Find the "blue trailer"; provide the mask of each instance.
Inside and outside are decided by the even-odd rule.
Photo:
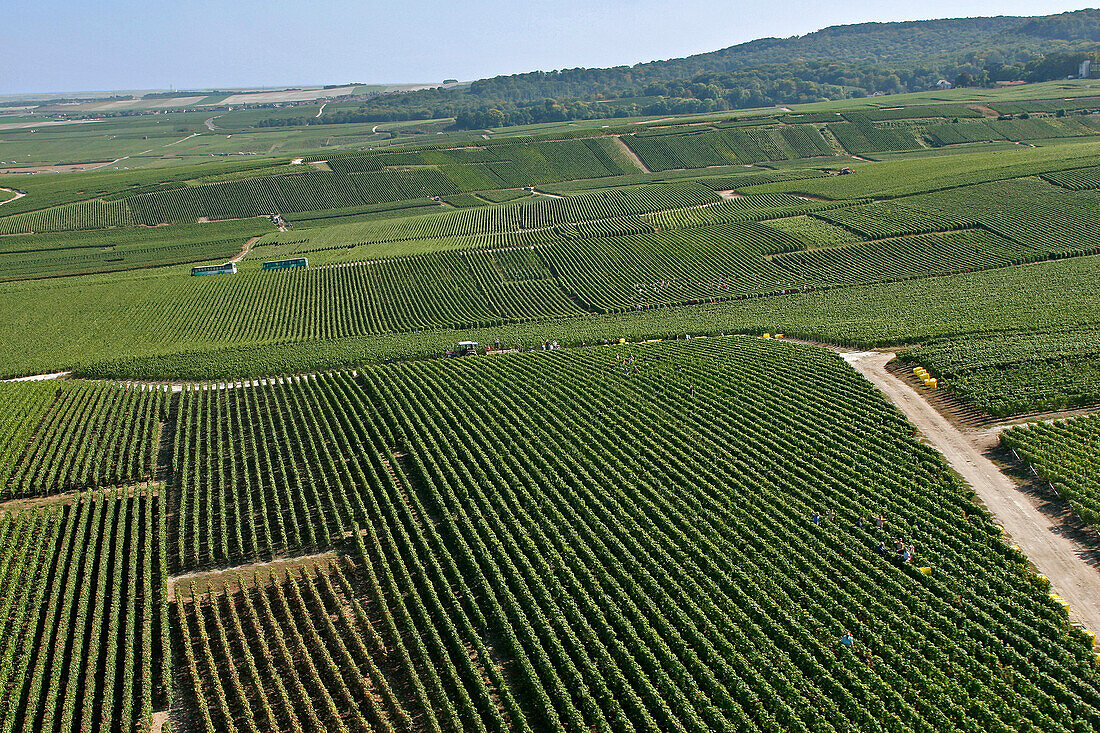
[[[235,274],[237,270],[236,262],[228,262],[218,265],[196,266],[192,268],[191,275],[196,276],[222,274]]]
[[[262,265],[262,270],[274,270],[300,268],[308,268],[308,259],[304,257],[265,262]]]

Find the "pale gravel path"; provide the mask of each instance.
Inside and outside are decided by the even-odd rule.
[[[1091,630],[1100,631],[1100,573],[1083,555],[1089,550],[1063,534],[1062,523],[1039,510],[1034,501],[988,459],[974,442],[955,427],[910,386],[886,370],[885,365],[896,355],[882,352],[847,352],[840,355],[873,384],[912,422],[931,445],[943,454],[950,466],[964,478],[991,513],[1037,569],[1049,579],[1053,589],[1069,603],[1071,616]]]

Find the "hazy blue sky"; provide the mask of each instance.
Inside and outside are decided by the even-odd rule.
[[[505,0],[435,2],[426,0],[78,0],[11,0],[0,4],[0,93],[186,87],[220,87],[349,82],[434,82],[453,77],[463,80],[540,69],[629,64],[714,50],[758,37],[799,35],[831,24],[998,14],[1036,15],[1078,8],[1056,0],[976,0],[965,3],[930,0],[920,4],[897,0],[830,2],[811,0]]]

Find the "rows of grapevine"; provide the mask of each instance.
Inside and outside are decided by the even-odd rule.
[[[22,280],[158,267],[228,258],[241,251],[244,241],[233,239],[138,247],[131,246],[105,250],[85,247],[24,253],[0,253],[0,280]]]
[[[962,105],[929,105],[925,106],[913,106],[884,109],[863,108],[858,110],[842,113],[845,119],[852,122],[868,121],[873,122],[928,118],[982,118],[982,112]],[[819,121],[830,121],[825,118]]]
[[[327,226],[366,219],[393,216],[411,216],[440,210],[443,206],[438,202],[422,199],[410,200],[358,206],[307,211],[287,214],[283,218],[298,229],[305,227]]]
[[[654,227],[642,216],[628,216],[614,219],[604,219],[588,222],[582,222],[573,226],[554,227],[556,231],[569,238],[574,237],[582,238],[616,236],[649,233],[654,231]]]
[[[1100,418],[1090,415],[1051,423],[1034,423],[1005,430],[1000,435],[1002,445],[1014,450],[1019,459],[1036,470],[1043,479],[1051,483],[1059,494],[1068,501],[1079,516],[1095,528],[1100,527]]]
[[[491,190],[479,192],[479,196],[493,203],[504,203],[513,201],[530,196],[530,192],[525,191],[521,188],[513,188],[509,189]]]
[[[189,679],[186,691],[198,713],[199,729],[207,731],[370,731],[431,730],[438,722],[424,686],[439,679],[436,670],[417,668],[423,647],[394,633],[398,622],[387,613],[380,629],[372,613],[382,605],[372,596],[380,587],[356,576],[367,573],[354,564],[333,563],[323,568],[304,568],[281,575],[242,580],[202,593],[183,594],[178,587],[173,618],[183,642],[183,656]]]
[[[982,228],[894,238],[807,251],[796,251],[778,255],[771,261],[790,271],[790,275],[818,285],[838,286],[936,276],[958,272],[1009,266],[1045,258],[1046,252],[1001,237]]]
[[[638,134],[621,137],[650,170],[655,171],[769,161],[777,161],[834,154],[833,150],[813,125],[712,129],[684,134]]]
[[[1100,200],[1100,192],[1090,190],[1072,191],[1052,185],[1038,178],[1023,178],[954,189],[903,199],[900,203],[925,215],[974,221],[1004,237],[1034,248],[1044,250],[1051,255],[1076,255],[1095,252],[1100,241],[1100,221],[1092,214]]]
[[[825,350],[737,338],[401,364],[324,377],[288,409],[311,411],[309,420],[275,419],[297,426],[300,442],[323,455],[298,482],[307,494],[338,485],[362,522],[347,526],[351,564],[257,580],[179,602],[180,629],[186,632],[191,683],[199,693],[201,729],[358,730],[403,728],[406,714],[427,730],[979,730],[991,728],[1072,731],[1100,724],[1100,691],[1091,652],[1020,556],[1003,545],[995,527],[933,452],[913,440],[911,427],[855,372]],[[880,557],[874,548],[894,535],[913,540],[927,575]],[[278,460],[222,456],[194,462],[208,473],[279,468]],[[284,493],[284,512],[328,505],[323,497],[288,503],[300,494],[272,479],[266,501]],[[239,479],[226,482],[225,507],[244,507]],[[296,456],[265,432],[257,447]],[[809,516],[836,507],[838,518],[815,527]],[[885,514],[885,531],[855,519]],[[287,389],[287,385],[227,390],[244,394]],[[838,643],[845,629],[856,635],[851,651]]]
[[[1017,142],[1021,141],[1076,137],[1091,135],[1100,132],[1100,128],[1086,120],[1075,118],[1020,118],[1016,119],[995,119],[976,121],[967,121],[929,125],[925,131],[935,145],[947,145],[970,142],[1006,140]]]
[[[130,226],[134,223],[127,205],[125,201],[105,201],[100,198],[88,201],[70,204],[7,216],[0,216],[0,235],[36,232],[52,232],[113,227]]]
[[[899,201],[876,202],[852,207],[815,212],[814,216],[868,238],[877,238],[916,234],[922,234],[974,227],[977,220],[963,207],[946,215],[923,209],[914,202],[911,206],[905,198]]]
[[[470,271],[496,315],[496,322],[507,323],[538,319],[583,315],[586,311],[568,296],[533,249],[499,251],[469,251],[462,254]]]
[[[811,125],[794,126],[737,128],[724,130],[723,135],[740,160],[751,163],[772,160],[787,160],[833,154],[834,152],[816,127]]]
[[[45,413],[37,409],[25,412],[25,421],[33,424],[32,437],[24,444],[24,450],[2,492],[6,496],[31,496],[85,488],[130,483],[150,479],[153,473],[159,424],[164,417],[166,394],[163,387],[123,386],[112,383],[64,381],[53,385],[55,397]],[[19,434],[24,435],[28,428],[22,427]]]
[[[465,208],[483,206],[487,203],[486,200],[474,194],[468,193],[462,193],[449,195],[444,199],[444,203],[455,208]]]
[[[1093,328],[1072,328],[1063,325],[1057,331],[990,333],[932,341],[904,353],[907,360],[924,365],[952,392],[984,412],[999,416],[1071,408],[1100,403],[1100,332]]]
[[[194,222],[200,219],[238,219],[274,213],[344,208],[375,202],[383,199],[368,200],[358,181],[345,175],[328,172],[314,172],[290,175],[252,178],[171,189],[167,191],[132,196],[126,200],[138,223],[149,225],[164,223]],[[386,200],[394,200],[414,197],[401,195]]]
[[[276,301],[257,305],[251,293],[230,297],[226,289],[245,274],[219,282],[194,283],[185,278],[143,279],[122,292],[125,309],[104,305],[105,288],[81,290],[63,287],[49,290],[43,301],[50,313],[74,313],[110,321],[117,330],[109,339],[67,327],[52,326],[58,342],[45,345],[31,337],[13,340],[27,350],[0,355],[0,370],[13,375],[44,371],[62,358],[78,362],[81,376],[171,379],[216,379],[329,369],[355,364],[438,356],[467,338],[487,344],[495,339],[530,346],[553,340],[574,345],[624,337],[634,340],[681,334],[760,333],[777,331],[801,338],[868,348],[917,343],[962,335],[1017,331],[1057,331],[1071,324],[1100,323],[1100,258],[1088,256],[930,278],[847,288],[843,291],[815,290],[773,298],[757,298],[683,308],[665,308],[517,323],[463,331],[425,331],[304,341],[295,334],[308,332],[301,317]],[[39,325],[12,316],[25,333],[39,333]],[[50,324],[71,322],[61,317]]]
[[[737,189],[748,186],[781,181],[800,180],[829,177],[829,174],[823,171],[814,169],[798,169],[761,172],[744,173],[722,176],[709,176],[694,178],[695,182],[717,191]]]
[[[828,123],[827,128],[848,152],[855,155],[889,151],[907,151],[919,149],[921,146],[913,131],[906,127],[886,127],[863,122]]]
[[[409,166],[436,166],[457,183],[468,183],[462,190],[523,186],[546,182],[601,177],[631,172],[636,170],[609,138],[589,138],[586,139],[537,142],[503,142],[473,147],[390,152],[379,151],[329,158],[328,165],[335,171],[346,173],[361,173],[376,174],[390,168]],[[486,185],[486,181],[496,181],[496,185]]]
[[[0,486],[6,486],[11,475],[22,458],[28,444],[46,412],[52,404],[58,393],[57,385],[46,381],[22,383],[18,382],[0,383]]]
[[[984,121],[994,132],[998,136],[1014,141],[1038,140],[1056,138],[1076,137],[1096,134],[1100,129],[1089,121],[1078,118],[1042,118],[1018,119]]]
[[[772,263],[765,255],[799,248],[802,244],[780,232],[751,222],[610,238],[569,241],[540,247],[538,251],[549,264],[561,286],[590,308],[603,313],[657,306],[726,299],[752,294],[776,292],[796,288],[802,280]]]
[[[422,216],[371,222],[321,232],[309,239],[324,247],[419,239],[441,239],[473,234],[520,231],[546,228],[573,223],[620,217],[719,202],[721,198],[708,188],[689,182],[651,185],[603,190],[560,198],[536,197],[504,205],[473,208]],[[300,233],[275,234],[264,241],[274,242],[301,237]]]
[[[1100,167],[1092,167],[1044,174],[1042,178],[1056,185],[1073,190],[1100,189]]]
[[[925,134],[934,146],[942,146],[975,142],[986,142],[1004,138],[997,134],[987,125],[980,123],[958,122],[946,122],[937,124],[929,125],[925,128]]]
[[[193,344],[303,339],[319,339],[385,333],[497,325],[553,313],[557,315],[581,314],[582,310],[563,297],[554,284],[516,284],[504,289],[487,289],[472,272],[479,254],[450,251],[339,264],[298,271],[262,272],[252,269],[228,277],[154,279],[153,283],[160,312],[131,313],[124,316],[134,324],[134,337],[171,341],[183,338]]]
[[[153,711],[167,707],[170,664],[167,639],[162,506],[157,496],[88,493],[72,503],[31,510],[5,512],[0,521],[0,642],[0,730],[71,732],[149,730]]]
[[[366,204],[449,195],[459,193],[460,187],[438,170],[427,168],[407,170],[388,170],[375,173],[354,174],[350,176],[362,202]]]
[[[997,112],[1003,115],[1010,115],[1028,113],[1042,113],[1055,114],[1061,110],[1068,111],[1079,111],[1085,113],[1100,110],[1100,98],[1092,97],[1091,98],[1069,99],[1060,99],[1051,101],[1037,100],[1028,100],[1015,102],[992,100],[989,106]]]
[[[787,194],[750,194],[723,201],[715,205],[675,210],[663,211],[645,215],[646,220],[661,229],[678,229],[736,222],[756,221],[784,217],[850,205],[850,202],[837,203],[833,202],[813,201]]]
[[[173,566],[186,569],[230,561],[248,560],[334,544],[357,522],[366,521],[371,492],[384,475],[381,455],[377,455],[361,426],[362,393],[351,374],[341,373],[307,377],[263,380],[262,385],[224,390],[212,385],[183,389],[172,465],[180,480],[178,523],[173,538]]]
[[[765,222],[766,226],[783,232],[797,239],[808,249],[812,249],[857,243],[863,241],[863,238],[841,227],[808,215],[799,215],[791,217],[770,220]]]

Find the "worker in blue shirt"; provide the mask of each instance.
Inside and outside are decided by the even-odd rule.
[[[846,631],[841,638],[841,644],[848,648],[853,647],[854,643],[854,637],[850,631]]]

